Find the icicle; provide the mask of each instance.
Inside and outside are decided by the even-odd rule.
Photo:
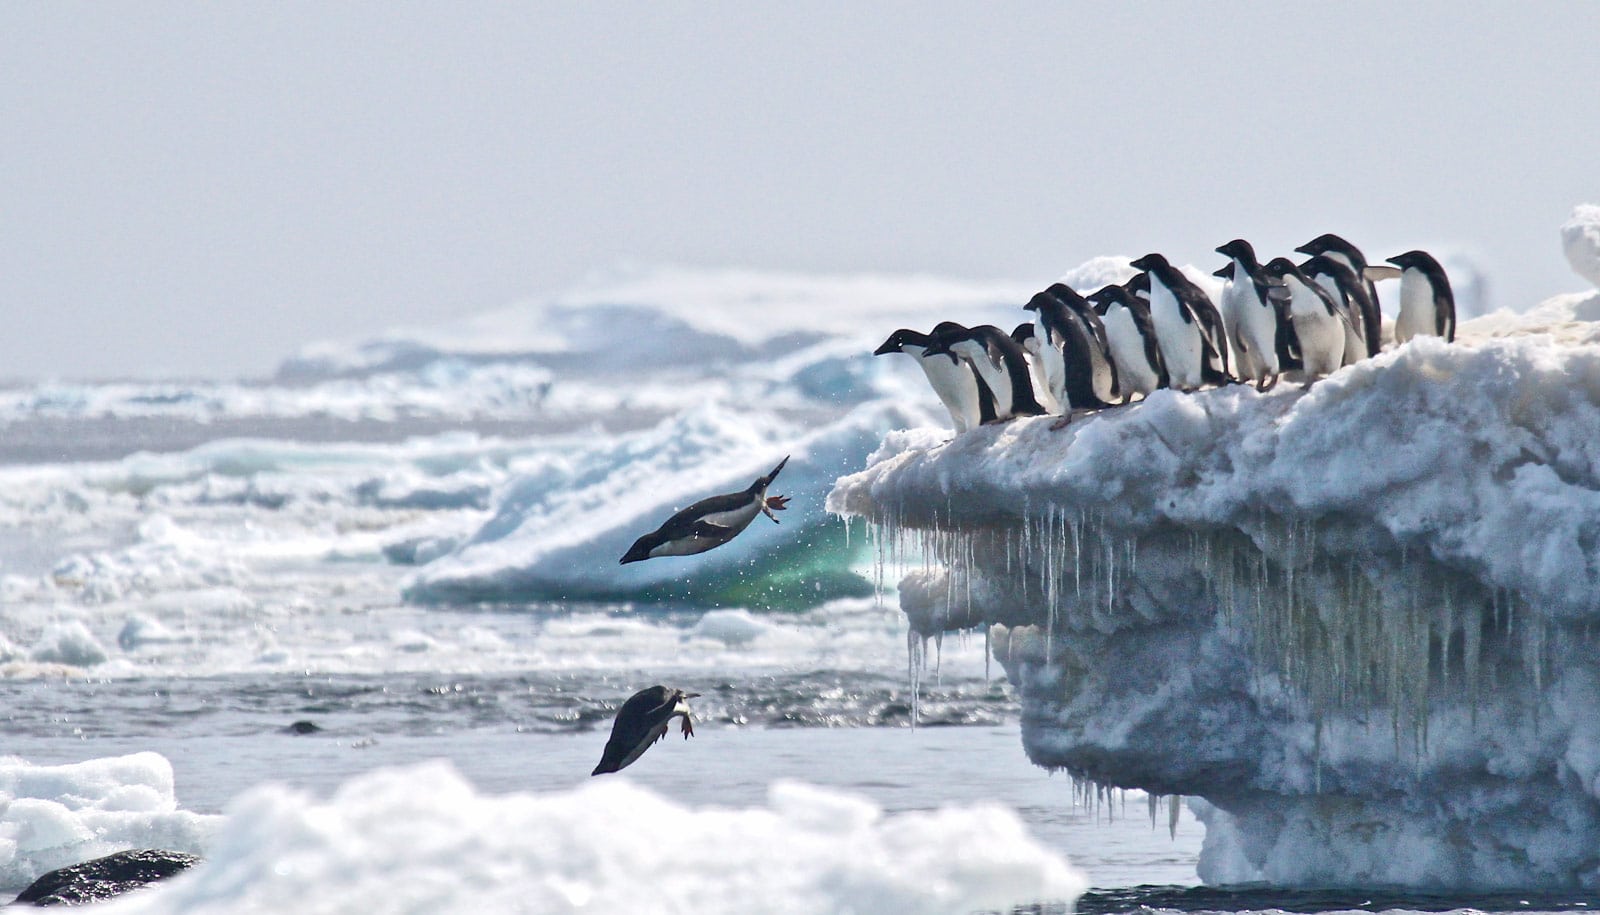
[[[1169,838],[1175,841],[1177,828],[1180,820],[1181,804],[1181,796],[1176,794],[1168,796],[1169,816],[1168,818]]]

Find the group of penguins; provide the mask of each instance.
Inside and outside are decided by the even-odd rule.
[[[1386,259],[1390,266],[1369,265],[1360,250],[1340,236],[1326,233],[1294,250],[1308,258],[1299,263],[1282,256],[1260,264],[1250,242],[1238,238],[1214,249],[1230,261],[1213,274],[1226,280],[1218,303],[1157,252],[1130,262],[1140,272],[1126,283],[1108,285],[1086,296],[1063,283],[1052,284],[1022,306],[1036,316],[1008,334],[993,325],[966,327],[947,320],[928,333],[898,329],[875,352],[914,356],[949,413],[957,433],[1017,416],[1060,414],[1062,426],[1076,413],[1127,403],[1163,387],[1192,392],[1206,385],[1252,383],[1262,392],[1272,389],[1283,372],[1298,372],[1307,384],[1380,351],[1382,322],[1375,280],[1400,279],[1400,306],[1394,330],[1397,344],[1423,334],[1455,339],[1455,308],[1449,280],[1435,257],[1417,249]]]
[[[1213,275],[1226,279],[1219,304],[1158,253],[1131,262],[1141,272],[1126,283],[1109,285],[1087,296],[1060,282],[1033,296],[1023,307],[1036,317],[1008,334],[990,324],[971,327],[944,321],[927,334],[900,328],[875,351],[915,356],[951,416],[957,432],[1018,416],[1059,414],[1064,425],[1075,411],[1100,410],[1167,387],[1190,392],[1208,384],[1254,383],[1261,392],[1273,388],[1282,372],[1298,371],[1308,383],[1380,351],[1382,324],[1374,280],[1400,279],[1400,307],[1394,330],[1397,344],[1426,333],[1454,340],[1456,318],[1450,283],[1436,259],[1418,249],[1386,259],[1393,267],[1369,266],[1360,250],[1337,235],[1325,234],[1294,250],[1309,257],[1299,264],[1284,256],[1260,264],[1250,243],[1238,238],[1215,249],[1230,261]],[[638,538],[619,562],[626,564],[660,557],[698,554],[731,541],[761,513],[776,521],[773,511],[787,508],[788,497],[767,494],[788,460],[787,456],[743,491],[707,497],[676,513],[655,530]],[[699,695],[657,684],[634,694],[620,706],[595,776],[615,772],[633,763],[679,719],[685,739],[693,734],[689,701]]]

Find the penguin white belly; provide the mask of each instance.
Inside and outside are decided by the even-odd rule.
[[[1335,314],[1329,314],[1324,303],[1314,290],[1291,278],[1289,282],[1291,287],[1290,314],[1299,341],[1306,379],[1320,378],[1337,371],[1343,363],[1345,349],[1344,322]]]
[[[1271,302],[1264,302],[1257,293],[1253,282],[1247,282],[1243,287],[1236,336],[1240,349],[1245,350],[1249,358],[1248,368],[1253,374],[1250,380],[1260,382],[1279,373],[1277,346],[1278,312]],[[1236,270],[1243,270],[1242,266],[1236,266]]]
[[[1122,304],[1113,304],[1102,319],[1106,330],[1111,358],[1115,362],[1122,394],[1135,393],[1147,395],[1157,389],[1160,377],[1150,364],[1145,351],[1144,340],[1131,313]]]
[[[979,394],[976,380],[971,371],[958,361],[942,354],[926,357],[922,347],[906,346],[902,350],[913,355],[923,370],[931,386],[950,414],[954,430],[959,434],[977,426],[980,418]]]
[[[1346,310],[1345,319],[1341,322],[1345,333],[1345,345],[1342,361],[1342,365],[1350,365],[1367,357],[1365,342],[1356,330],[1354,322]],[[1316,281],[1329,295],[1337,303],[1345,302],[1343,294],[1337,282],[1331,276],[1317,275]],[[1341,311],[1345,310],[1342,306]]]
[[[1152,279],[1150,303],[1151,316],[1159,348],[1165,361],[1171,386],[1183,390],[1192,390],[1201,386],[1202,378],[1203,342],[1197,324],[1185,320],[1181,304],[1170,290],[1159,281]]]
[[[1034,381],[1036,399],[1049,413],[1058,414],[1065,412],[1060,404],[1064,394],[1058,395],[1061,389],[1051,377],[1062,378],[1065,368],[1052,372],[1051,363],[1062,365],[1061,353],[1054,345],[1042,342],[1042,338],[1036,329],[1035,337],[1027,338],[1023,346],[1028,358],[1030,373]]]
[[[1085,339],[1089,341],[1090,359],[1090,375],[1091,387],[1096,397],[1104,403],[1115,403],[1121,396],[1117,388],[1117,375],[1111,361],[1111,357],[1101,347],[1097,339],[1086,322],[1079,320]]]
[[[1012,418],[1013,396],[1010,374],[994,364],[985,347],[973,341],[966,340],[955,344],[955,349],[983,379],[994,398],[996,419],[1002,420]]]
[[[1220,299],[1219,308],[1230,343],[1236,373],[1243,380],[1260,380],[1259,368],[1241,335],[1245,309],[1249,306],[1247,296],[1253,294],[1253,284],[1248,280],[1229,279],[1225,284]],[[1239,277],[1247,275],[1242,267],[1235,261],[1234,276]]]
[[[1395,325],[1396,343],[1403,343],[1417,335],[1437,335],[1437,322],[1432,284],[1421,271],[1408,267],[1403,272],[1400,279],[1400,306]]]

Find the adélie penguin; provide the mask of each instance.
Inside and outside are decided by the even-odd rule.
[[[1092,314],[1092,307],[1073,290],[1063,286],[1065,294],[1052,287],[1032,297],[1023,307],[1036,313],[1038,326],[1045,333],[1048,344],[1060,353],[1062,361],[1056,398],[1063,407],[1062,415],[1070,417],[1072,410],[1098,409],[1109,405],[1116,396],[1114,371],[1104,350],[1104,330],[1096,314],[1092,325],[1084,320],[1074,307],[1079,303]]]
[[[1324,288],[1305,274],[1300,267],[1285,257],[1278,257],[1267,263],[1264,268],[1272,275],[1283,280],[1284,290],[1273,294],[1286,296],[1289,316],[1299,342],[1304,374],[1308,384],[1337,371],[1343,365],[1348,321]]]
[[[592,772],[592,776],[619,771],[637,760],[651,745],[665,737],[673,717],[681,717],[681,731],[685,740],[693,734],[690,709],[686,700],[700,695],[656,685],[635,693],[619,709],[601,759]]]
[[[1343,364],[1349,365],[1373,355],[1365,331],[1369,316],[1377,314],[1377,309],[1368,298],[1365,282],[1352,270],[1341,262],[1326,255],[1319,255],[1310,258],[1300,265],[1303,273],[1322,286],[1346,317],[1346,346]]]
[[[1027,356],[1036,398],[1049,413],[1063,413],[1064,409],[1056,393],[1058,386],[1052,382],[1050,365],[1057,365],[1056,373],[1061,372],[1061,354],[1059,349],[1044,341],[1044,337],[1037,329],[1033,322],[1023,322],[1015,327],[1011,334],[1013,340],[1021,346]]]
[[[1089,360],[1090,376],[1094,400],[1105,407],[1125,400],[1120,393],[1115,363],[1110,359],[1108,335],[1098,312],[1086,298],[1070,286],[1058,282],[1047,288],[1044,292],[1064,305],[1066,313],[1083,337]]]
[[[1108,285],[1086,297],[1097,309],[1106,332],[1108,351],[1116,366],[1120,392],[1125,400],[1134,393],[1146,397],[1156,389],[1168,386],[1168,377],[1151,320],[1148,301],[1131,293],[1124,285]]]
[[[1400,307],[1395,326],[1396,343],[1403,343],[1417,335],[1437,335],[1452,343],[1457,323],[1452,290],[1447,276],[1438,261],[1424,251],[1413,250],[1386,260],[1400,268]]]
[[[773,512],[786,509],[789,498],[782,496],[767,496],[767,489],[787,463],[788,455],[770,472],[758,478],[744,491],[713,496],[701,500],[674,514],[656,530],[637,539],[619,562],[625,564],[663,556],[678,556],[702,553],[728,542],[745,529],[758,514],[765,514],[775,523],[779,523]]]
[[[1132,262],[1132,267],[1148,272],[1150,281],[1150,312],[1172,387],[1186,391],[1198,389],[1205,382],[1220,384],[1230,380],[1228,344],[1221,316],[1207,294],[1186,277],[1161,254],[1152,253]]]
[[[1230,258],[1230,264],[1213,274],[1227,279],[1221,298],[1221,310],[1236,358],[1235,374],[1242,380],[1255,382],[1257,389],[1264,392],[1275,386],[1282,369],[1279,358],[1280,341],[1284,316],[1279,305],[1270,293],[1274,278],[1263,270],[1250,243],[1243,239],[1235,239],[1214,250]]]
[[[1298,247],[1294,251],[1313,257],[1321,255],[1343,264],[1355,273],[1367,291],[1366,300],[1357,303],[1363,310],[1364,323],[1362,330],[1369,354],[1376,355],[1381,349],[1381,317],[1380,304],[1374,280],[1391,279],[1398,275],[1398,271],[1386,266],[1368,264],[1362,251],[1343,237],[1332,233],[1325,233]]]
[[[1043,415],[1046,411],[1035,397],[1024,350],[1008,335],[993,325],[979,325],[962,331],[939,336],[930,349],[930,353],[956,353],[970,365],[994,396],[995,410],[994,421],[1008,420],[1016,416]]]
[[[914,358],[922,369],[931,387],[949,412],[955,432],[959,434],[993,418],[993,397],[968,365],[949,352],[930,355],[928,351],[940,335],[966,330],[963,326],[953,322],[941,322],[930,335],[904,328],[895,331],[873,354],[903,353]]]

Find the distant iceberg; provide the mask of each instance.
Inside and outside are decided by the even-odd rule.
[[[883,564],[907,570],[898,594],[913,627],[927,636],[981,625],[1023,702],[1022,742],[1033,761],[1097,784],[1186,796],[1208,827],[1199,873],[1207,882],[1448,888],[1600,887],[1600,510],[1600,332],[1600,293],[1557,297],[1525,314],[1498,312],[1463,325],[1456,345],[1424,338],[1339,372],[1307,391],[1290,383],[1264,395],[1241,385],[1189,395],[1166,391],[1053,431],[1051,418],[1016,421],[956,437],[923,428],[889,434],[863,471],[840,478],[828,499],[831,511],[868,520]]]

